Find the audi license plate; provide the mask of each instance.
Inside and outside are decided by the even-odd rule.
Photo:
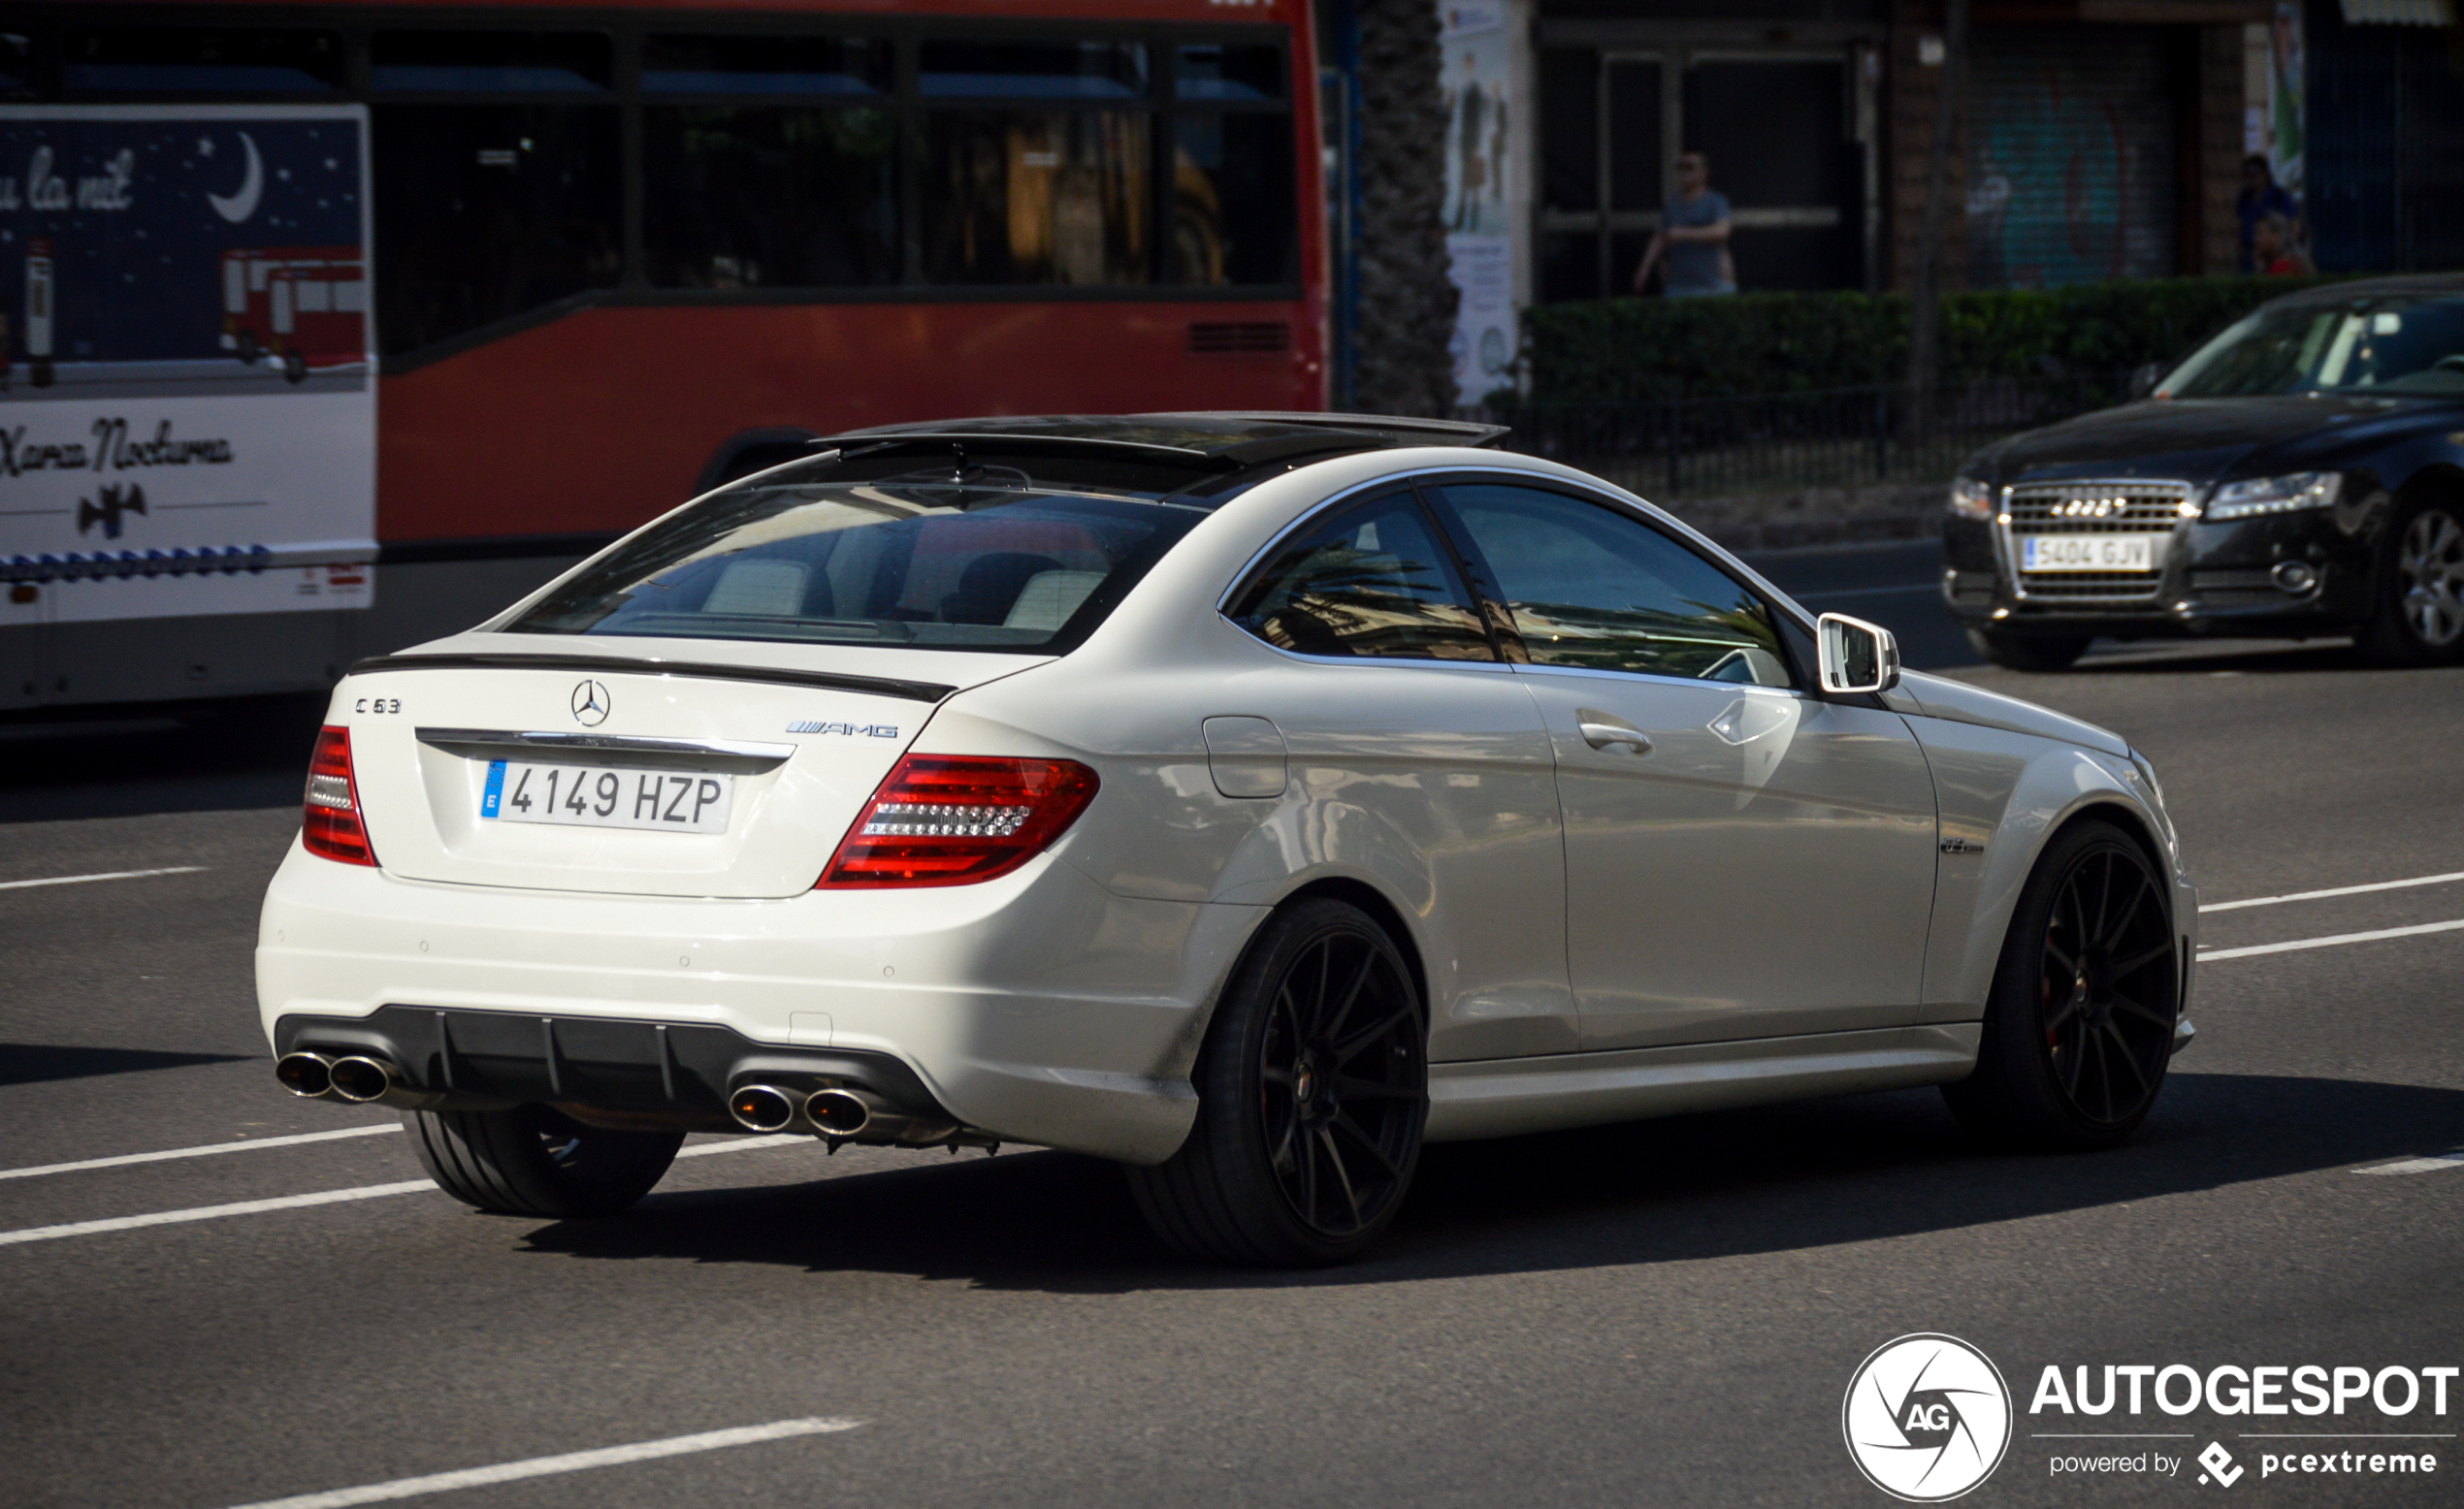
[[[2066,534],[2062,535],[2028,535],[2022,538],[2022,570],[2028,572],[2147,572],[2155,569],[2154,537],[2143,534]]]
[[[650,771],[569,764],[492,760],[481,801],[480,818],[511,821],[718,834],[727,830],[734,777],[723,774]]]

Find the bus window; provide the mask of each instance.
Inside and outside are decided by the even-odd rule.
[[[63,84],[71,94],[327,94],[340,87],[343,74],[343,50],[340,34],[328,31],[118,26],[70,28],[63,56]]]
[[[1183,101],[1271,102],[1285,98],[1285,62],[1281,48],[1271,46],[1184,46],[1179,49],[1176,68],[1176,95]]]
[[[937,283],[1122,285],[1151,282],[1150,116],[1115,112],[942,111],[928,116],[924,185],[924,275]]]
[[[644,192],[643,245],[648,280],[656,286],[695,288],[818,287],[891,284],[900,280],[901,251],[897,234],[894,116],[886,109],[652,105],[643,112]]]
[[[888,41],[806,37],[653,35],[644,40],[641,87],[648,93],[712,95],[827,95],[885,96],[892,90],[892,54]]]
[[[34,74],[33,38],[20,33],[0,33],[0,95],[20,96],[33,93]]]
[[[1103,42],[1034,42],[931,38],[921,45],[918,90],[925,98],[1008,98],[1117,100],[1143,98],[1149,93],[1147,49],[1143,44]]]
[[[1281,112],[1227,112],[1184,115],[1176,122],[1171,248],[1172,281],[1182,284],[1292,284],[1300,279],[1294,203],[1292,136],[1289,116]]]
[[[607,90],[612,80],[609,38],[600,33],[394,31],[376,33],[371,47],[371,81],[376,90],[390,92],[590,93]]]
[[[620,277],[620,122],[613,107],[510,103],[499,104],[379,104],[373,109],[373,154],[376,203],[379,337],[385,355],[409,352],[587,290],[615,287]]]

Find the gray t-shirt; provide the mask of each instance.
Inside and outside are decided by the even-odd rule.
[[[1667,248],[1666,291],[1671,295],[1717,293],[1729,286],[1722,274],[1722,245],[1711,242],[1671,241]],[[1664,207],[1663,225],[1669,228],[1705,228],[1731,215],[1730,204],[1716,191],[1707,190],[1698,199],[1688,200],[1682,196],[1671,197]]]

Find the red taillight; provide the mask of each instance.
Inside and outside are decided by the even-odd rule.
[[[1048,846],[1071,824],[1096,793],[1097,776],[1077,761],[908,754],[900,759],[859,815],[818,883],[819,887],[931,886],[976,883],[1010,872]]]
[[[373,866],[377,864],[364,827],[353,772],[348,729],[329,724],[321,729],[314,749],[304,800],[304,843],[308,851],[339,862]]]

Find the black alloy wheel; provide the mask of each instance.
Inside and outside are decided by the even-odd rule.
[[[2149,1114],[2167,1071],[2179,1011],[2180,964],[2164,882],[2140,847],[2110,823],[2092,819],[2072,824],[2050,843],[2016,908],[1984,1020],[1977,1070],[1944,1092],[1962,1123],[1981,1135],[2038,1148],[2081,1149],[2110,1146],[2124,1140]]]
[[[2445,664],[2464,655],[2464,511],[2443,498],[2398,509],[2390,530],[2390,552],[2374,618],[2361,639],[2365,648],[2382,662],[2405,665]]]
[[[1425,1022],[1413,975],[1385,930],[1356,907],[1323,898],[1295,906],[1270,919],[1245,956],[1216,1010],[1194,1079],[1201,1099],[1196,1123],[1180,1151],[1159,1167],[1127,1171],[1141,1209],[1167,1244],[1191,1257],[1237,1264],[1296,1267],[1345,1262],[1367,1248],[1395,1215],[1417,1165],[1427,1106]]]
[[[484,1111],[405,1111],[404,1120],[415,1153],[433,1179],[450,1196],[486,1212],[540,1218],[564,1218],[608,1214],[635,1204],[663,1177],[682,1142],[682,1133],[609,1130],[588,1126],[543,1104]]]

